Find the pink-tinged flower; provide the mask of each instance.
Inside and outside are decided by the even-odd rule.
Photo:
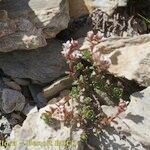
[[[93,39],[97,41],[101,40],[103,37],[103,35],[99,30],[96,35],[94,35]]]
[[[87,34],[87,39],[90,41],[100,41],[103,37],[103,35],[99,30],[95,36],[93,31],[89,31]]]
[[[79,57],[80,56],[79,53],[75,52],[78,47],[78,41],[76,41],[72,39],[71,41],[67,41],[67,42],[63,44],[63,51],[61,52],[66,59],[70,61],[70,60],[74,60],[74,59]]]
[[[71,43],[72,47],[78,47],[79,45],[78,41],[71,39]]]
[[[121,99],[118,106],[118,113],[120,113],[124,111],[125,111],[126,108],[129,102],[125,101]]]
[[[87,36],[88,40],[92,41],[94,36],[94,32],[93,31],[89,31],[87,34]]]

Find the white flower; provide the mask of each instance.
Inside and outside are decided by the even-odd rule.
[[[77,50],[73,52],[72,55],[73,58],[78,58],[82,57],[82,55],[80,51]]]
[[[61,53],[66,57],[68,54],[70,50],[71,46],[72,45],[70,41],[68,40],[67,42],[63,44],[63,51]]]

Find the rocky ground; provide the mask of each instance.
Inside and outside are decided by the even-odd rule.
[[[146,20],[150,17],[150,0],[91,0],[21,0],[1,0],[0,3],[0,150],[89,150],[150,150],[150,57],[150,21]],[[62,43],[72,38],[78,40],[83,50],[91,45],[85,41],[86,33],[91,30],[96,31],[98,30],[102,32],[105,38],[102,42],[97,45],[97,49],[103,49],[105,55],[109,57],[112,63],[109,68],[109,77],[113,82],[117,81],[121,82],[124,89],[124,98],[130,102],[127,109],[116,118],[117,124],[113,122],[102,130],[101,136],[97,139],[92,135],[85,145],[79,138],[83,130],[75,130],[68,126],[64,126],[61,121],[56,119],[51,126],[47,125],[41,118],[41,114],[50,107],[55,107],[57,103],[61,102],[69,93],[73,82],[71,78],[67,77],[65,72],[69,69],[61,53],[62,49]],[[113,102],[109,103],[105,94],[101,95],[106,103],[101,107],[106,115],[110,116],[117,111],[117,106],[113,107],[110,104],[117,105]],[[74,104],[71,101],[68,111]]]

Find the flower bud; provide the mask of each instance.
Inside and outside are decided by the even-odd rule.
[[[89,31],[87,34],[87,38],[91,41],[92,41],[94,36],[94,32],[93,31]]]

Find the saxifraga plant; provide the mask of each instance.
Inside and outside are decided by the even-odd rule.
[[[111,62],[109,58],[104,55],[101,49],[97,49],[97,45],[104,39],[100,32],[95,35],[92,30],[87,33],[86,41],[88,42],[88,47],[83,48],[79,46],[78,42],[73,40],[67,42],[63,44],[63,49],[62,53],[68,64],[69,68],[68,75],[74,79],[73,86],[69,97],[78,104],[76,106],[77,114],[74,114],[74,111],[68,112],[65,107],[64,104],[60,104],[57,108],[53,109],[49,112],[46,113],[51,117],[48,119],[47,115],[43,115],[46,122],[50,122],[52,115],[56,110],[63,114],[64,122],[72,123],[77,127],[75,128],[80,128],[84,130],[84,132],[81,136],[81,141],[86,141],[90,132],[92,132],[96,135],[99,135],[103,126],[108,124],[112,121],[123,111],[126,106],[126,102],[122,101],[119,103],[118,112],[114,116],[107,118],[103,112],[101,108],[101,99],[97,95],[96,89],[103,91],[109,95],[107,96],[114,97],[117,99],[121,99],[122,94],[122,90],[117,87],[114,87],[105,82],[103,79]]]

